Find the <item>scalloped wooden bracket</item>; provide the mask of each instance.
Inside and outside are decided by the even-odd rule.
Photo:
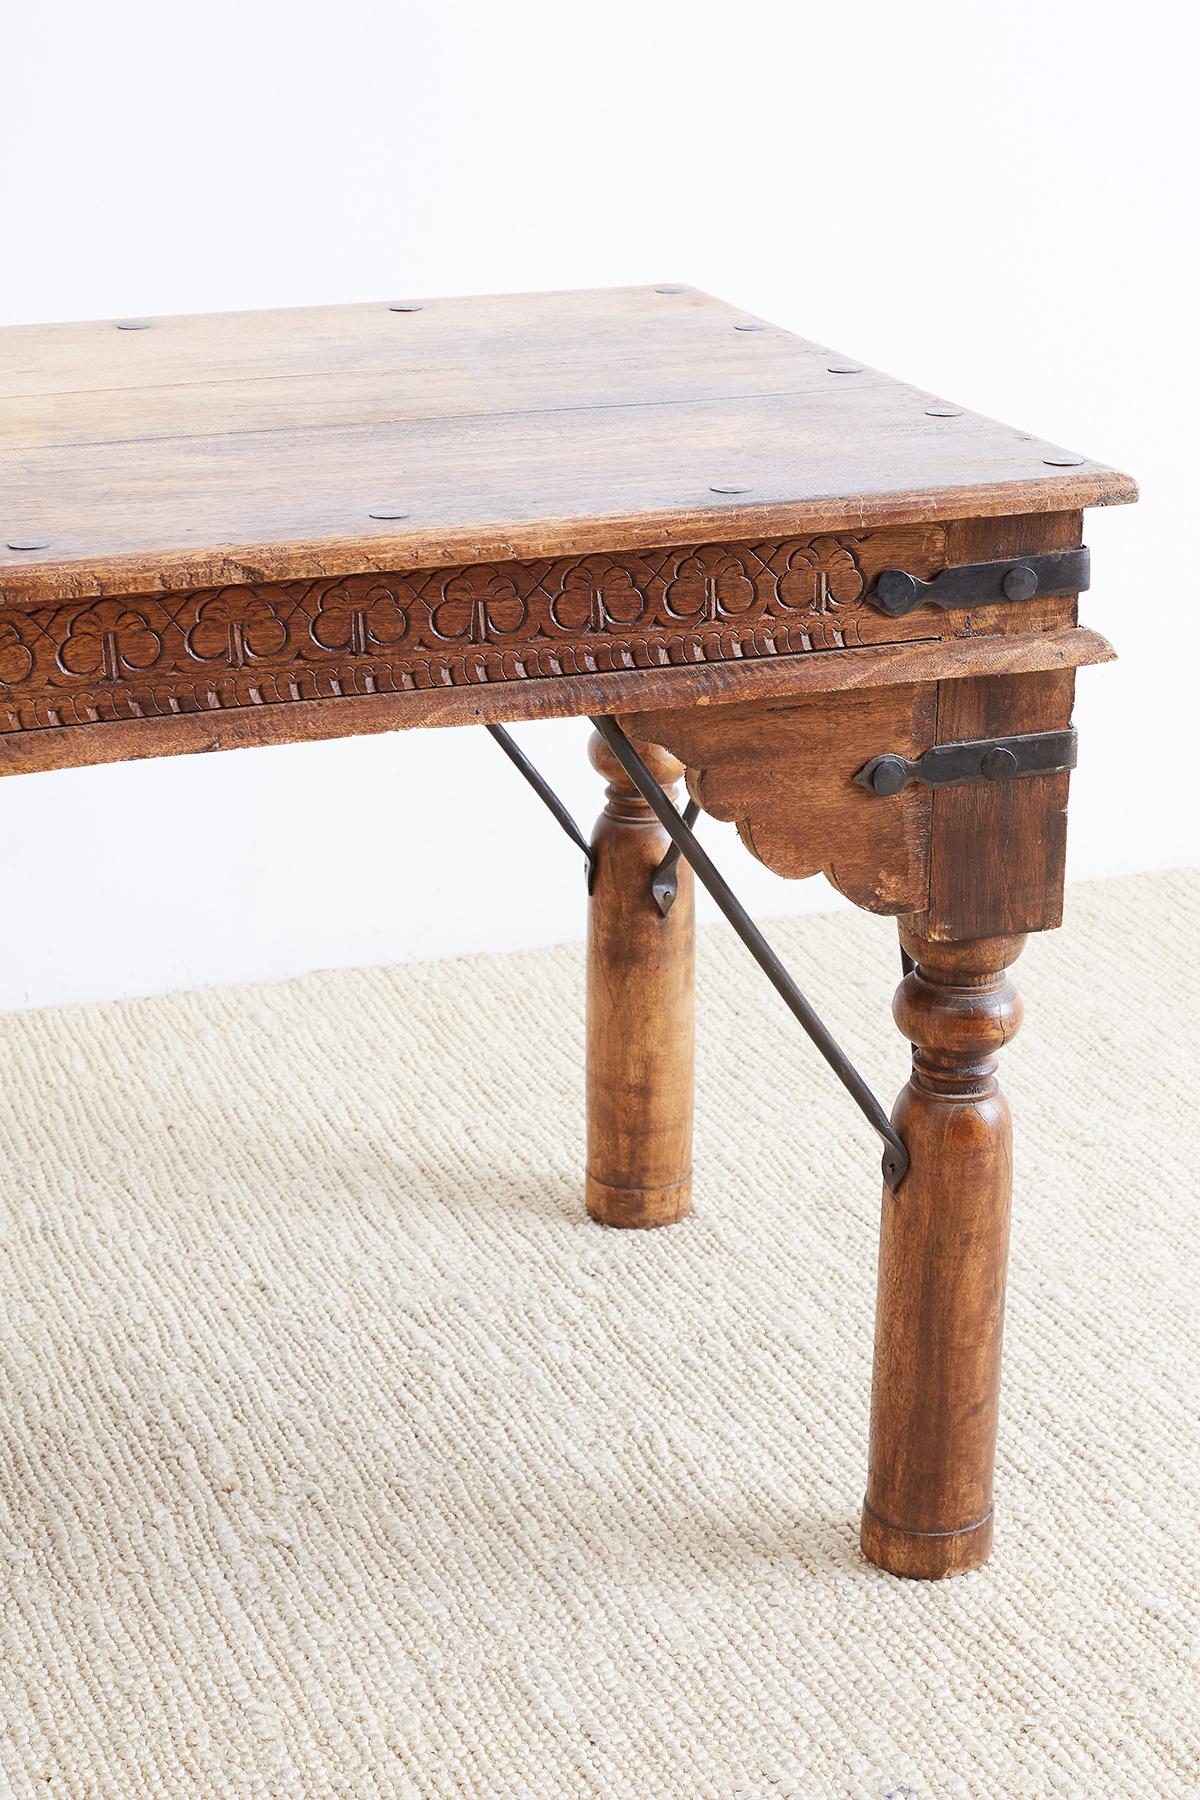
[[[645,712],[624,716],[620,722],[632,737],[662,745],[685,763],[689,792],[711,816],[734,823],[746,848],[775,873],[797,879],[823,872],[833,886],[862,908],[884,915],[923,912],[929,901],[932,797],[928,789],[915,785],[883,802],[854,783],[853,774],[884,746],[906,756],[919,756],[936,741],[937,686],[923,684],[841,694],[832,706],[827,697],[782,697],[716,707]]]

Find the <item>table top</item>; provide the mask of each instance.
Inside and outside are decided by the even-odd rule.
[[[663,286],[18,327],[0,330],[0,600],[29,605],[115,592],[179,591],[225,582],[290,579],[767,536],[971,516],[1068,511],[1137,497],[1130,477],[887,376],[686,286]]]

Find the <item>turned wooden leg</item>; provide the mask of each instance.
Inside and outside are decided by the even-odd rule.
[[[884,1191],[879,1266],[869,1472],[860,1543],[869,1560],[897,1575],[936,1578],[976,1568],[989,1557],[992,1538],[992,1493],[1011,1188],[1010,1112],[995,1080],[996,1051],[1016,1033],[1021,1003],[1005,971],[1023,946],[1022,936],[943,944],[922,939],[901,928],[902,946],[918,965],[897,990],[893,1014],[913,1048],[912,1075],[892,1115],[911,1155],[911,1169],[895,1195]]]
[[[587,978],[587,1077],[588,1133],[586,1204],[590,1215],[607,1225],[649,1228],[677,1222],[690,1210],[694,1034],[693,970],[694,904],[692,871],[680,860],[677,897],[665,917],[651,893],[652,877],[671,842],[598,736],[593,733],[589,747],[592,763],[608,781],[607,801],[593,835],[596,862],[589,912]],[[682,773],[682,764],[658,746],[637,745],[656,778],[669,790]]]

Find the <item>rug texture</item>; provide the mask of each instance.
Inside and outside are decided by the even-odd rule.
[[[0,1793],[77,1800],[476,1796],[507,1800],[1087,1796],[1200,1795],[1196,1572],[1200,876],[1174,873],[1074,888],[1065,931],[1031,943],[1018,971],[1028,1022],[1003,1062],[1017,1123],[1015,1224],[993,1564],[941,1585],[900,1583],[860,1560],[855,1527],[864,1478],[878,1195],[876,1142],[728,932],[702,935],[696,1212],[673,1230],[620,1234],[588,1222],[581,1207],[582,952],[573,947],[17,1016],[4,1020],[0,1115]],[[771,934],[855,1058],[890,1101],[906,1059],[888,1012],[898,957],[889,923],[849,913],[777,924]]]

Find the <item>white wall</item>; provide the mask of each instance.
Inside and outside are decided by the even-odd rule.
[[[1194,323],[1195,131],[1193,8],[1084,1],[914,5],[625,0],[497,5],[484,0],[94,1],[18,1],[5,29],[5,93],[0,115],[0,322],[655,281],[686,280],[912,380],[1132,470],[1144,484],[1141,507],[1089,515],[1096,581],[1085,616],[1116,639],[1123,661],[1080,677],[1083,760],[1071,803],[1074,876],[1200,861],[1200,810],[1189,791],[1200,644],[1190,580],[1199,430]],[[0,1008],[561,939],[581,932],[583,887],[576,857],[481,731],[425,733],[31,776],[0,783]],[[582,755],[586,726],[575,720],[520,729],[580,817],[591,819],[599,791]],[[709,842],[760,913],[834,904],[824,883],[782,884],[752,863],[725,828],[708,826]]]

